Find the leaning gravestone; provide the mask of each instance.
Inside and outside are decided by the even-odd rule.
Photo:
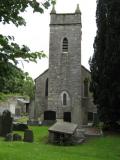
[[[0,119],[1,125],[0,123],[1,128],[0,126],[1,130],[1,131],[0,135],[5,137],[8,133],[12,132],[12,125],[13,117],[12,119],[10,111],[6,110],[5,110],[2,115]]]
[[[27,130],[29,129],[25,130],[24,135],[24,142],[33,142],[34,141],[33,132],[32,130]]]

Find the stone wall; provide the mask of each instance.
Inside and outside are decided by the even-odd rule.
[[[19,104],[18,99],[23,99],[26,97],[20,96],[14,96],[12,97],[11,97],[6,100],[2,102],[0,102],[0,114],[2,114],[4,110],[9,110],[13,116],[19,116],[23,113],[26,113],[26,104],[22,103],[20,103]]]
[[[35,84],[36,84],[35,88],[36,86],[35,91],[35,112],[34,110],[35,114],[35,118],[37,119],[37,118],[42,116],[45,110],[47,110],[48,104],[48,96],[45,96],[45,91],[46,81],[49,76],[49,72],[47,69],[44,73],[37,78],[36,77]],[[48,80],[49,82],[49,79]]]
[[[79,123],[83,123],[81,122],[82,120],[80,115],[81,113],[81,92],[80,88],[81,82],[81,14],[51,14],[50,33],[50,42],[49,47],[50,45],[49,56],[49,88],[48,105],[48,109],[53,110],[57,112],[57,118],[63,118],[63,113],[65,109],[71,111],[72,121],[78,124]],[[68,97],[67,100],[67,105],[65,106],[62,105],[61,96],[63,92],[66,92]],[[67,38],[68,42],[68,52],[63,52],[62,47],[64,37],[65,38]]]
[[[4,102],[0,102],[0,114],[2,114],[4,110],[8,110],[13,114],[11,115],[15,115],[15,109],[17,105],[17,97],[12,97],[10,98],[9,98],[5,101]]]

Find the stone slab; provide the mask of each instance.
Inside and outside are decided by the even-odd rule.
[[[56,132],[60,133],[71,134],[71,135],[75,133],[73,132],[75,132],[77,128],[77,124],[65,122],[58,122],[56,123],[52,126],[49,128],[49,132]]]

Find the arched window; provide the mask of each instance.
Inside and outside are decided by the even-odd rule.
[[[88,97],[88,79],[85,79],[84,82],[84,97]]]
[[[67,96],[65,92],[63,95],[63,105],[67,105]]]
[[[45,95],[47,98],[48,94],[48,78],[46,79],[45,88]]]
[[[64,52],[68,52],[68,39],[66,38],[63,39],[62,50]]]

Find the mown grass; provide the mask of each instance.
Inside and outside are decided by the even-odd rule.
[[[34,143],[16,142],[7,142],[3,141],[3,138],[0,138],[0,160],[120,160],[120,136],[116,135],[102,137],[89,139],[89,140],[84,143],[85,144],[74,146],[60,146],[52,145],[47,143],[48,129],[47,127],[31,127],[34,133],[35,137],[35,141]],[[22,131],[21,134],[23,135]]]

